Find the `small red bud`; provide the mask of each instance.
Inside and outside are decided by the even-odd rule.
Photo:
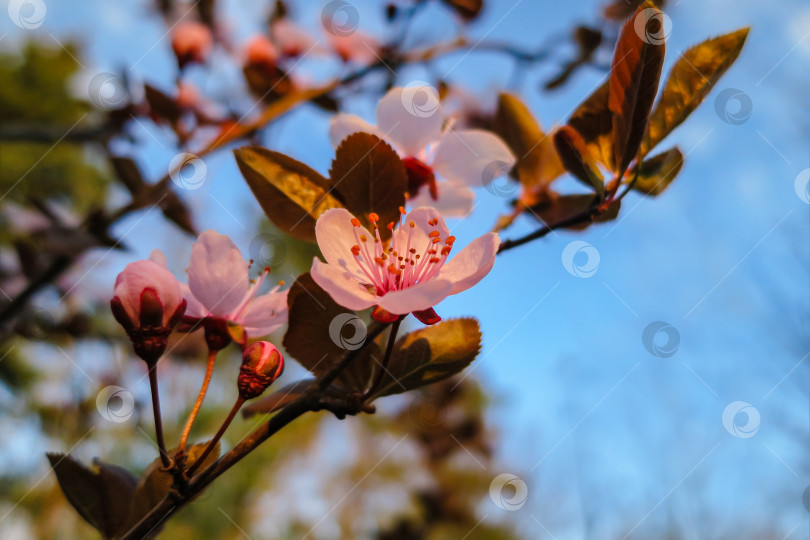
[[[259,396],[283,373],[284,363],[283,358],[278,350],[272,343],[265,341],[259,341],[246,348],[244,352],[237,383],[240,397],[245,400],[251,399]]]

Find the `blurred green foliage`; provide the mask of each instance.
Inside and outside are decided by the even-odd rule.
[[[0,55],[0,129],[4,137],[0,154],[0,192],[3,198],[23,202],[32,197],[56,201],[80,213],[103,203],[109,179],[93,162],[93,155],[86,145],[70,141],[68,135],[88,126],[91,120],[91,105],[71,93],[70,84],[81,67],[76,57],[79,53],[75,45],[68,45],[64,48],[46,46],[36,42],[29,42],[18,54],[4,53]],[[52,134],[53,141],[15,140],[15,133],[24,133],[36,128],[43,133]]]

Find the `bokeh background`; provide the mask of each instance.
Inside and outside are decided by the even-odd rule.
[[[658,199],[629,195],[618,220],[575,233],[561,231],[502,255],[483,284],[437,307],[443,317],[474,315],[484,332],[484,351],[460,380],[380,403],[378,415],[341,421],[320,413],[293,425],[232,471],[167,527],[166,538],[371,538],[726,539],[797,539],[810,537],[808,386],[810,267],[808,223],[810,8],[803,0],[757,3],[670,1],[664,10],[672,20],[665,73],[680,51],[708,37],[749,25],[753,27],[740,58],[692,117],[669,138],[687,153],[684,170]],[[124,218],[111,232],[127,249],[92,248],[63,279],[61,290],[44,289],[25,312],[35,329],[5,341],[0,368],[0,538],[93,538],[95,534],[67,505],[47,465],[45,451],[68,451],[86,462],[97,456],[139,472],[155,458],[147,380],[105,308],[116,272],[160,247],[177,275],[182,277],[193,237],[168,224],[159,211],[141,211]],[[12,260],[16,238],[39,223],[28,207],[31,197],[57,200],[68,221],[97,204],[117,206],[129,200],[127,192],[110,181],[109,167],[99,153],[79,145],[20,142],[20,125],[83,123],[88,85],[99,72],[119,73],[170,90],[178,73],[164,21],[148,1],[46,1],[43,24],[26,30],[0,12],[0,102],[3,259]],[[493,109],[498,90],[518,92],[547,130],[564,119],[604,79],[610,46],[555,91],[542,88],[575,53],[568,36],[577,23],[611,28],[600,16],[605,2],[489,1],[478,19],[463,27],[446,6],[432,2],[413,19],[405,44],[417,46],[462,32],[471,38],[551,50],[546,60],[528,65],[494,52],[458,52],[425,65],[397,69],[396,83],[442,80],[469,93],[484,111]],[[179,190],[199,231],[211,228],[231,236],[247,255],[273,258],[274,278],[291,282],[313,256],[310,247],[276,236],[243,181],[229,150],[205,156],[206,178],[192,189]],[[288,154],[325,173],[334,154],[328,139],[329,112],[307,105],[280,119],[259,135],[263,145]],[[175,440],[202,376],[200,349],[187,345],[162,369],[162,397],[170,440]],[[114,151],[135,157],[148,179],[160,178],[178,151],[174,135],[163,126],[136,118],[128,128],[132,139],[112,141]],[[203,95],[243,111],[251,105],[237,63],[220,49],[206,67],[186,73]],[[219,21],[237,44],[263,29],[272,3],[228,0],[216,4]],[[461,241],[489,230],[518,188],[504,183],[499,190],[479,190],[473,217],[451,224]],[[235,356],[220,361],[198,433],[200,441],[213,432],[235,396]],[[362,30],[381,41],[389,38],[382,2],[352,0]],[[342,108],[372,120],[381,82],[374,79],[345,95]],[[129,417],[109,420],[96,405],[100,390],[118,385],[133,398]],[[302,61],[294,71],[301,81],[327,81],[346,72],[346,64],[322,58]],[[324,1],[292,5],[292,17],[319,39]],[[44,339],[38,328],[80,312],[84,332],[70,331]],[[224,441],[230,446],[262,419],[238,419]],[[518,237],[539,225],[523,216],[502,237]],[[566,261],[563,250],[575,240],[589,244]],[[67,250],[82,239],[55,237],[50,245]],[[66,80],[76,108],[64,106],[59,87]],[[304,372],[290,361],[285,381]],[[8,279],[4,295],[22,287]]]

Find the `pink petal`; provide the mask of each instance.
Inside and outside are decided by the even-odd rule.
[[[183,299],[178,280],[165,268],[150,260],[140,260],[129,264],[125,268],[116,278],[114,293],[119,299],[130,317],[135,321],[139,319],[141,296],[143,290],[149,288],[154,290],[164,309],[164,324],[172,316]]]
[[[437,279],[447,280],[452,283],[452,290],[450,294],[456,294],[470,288],[486,276],[492,270],[500,241],[497,233],[488,233],[476,239],[444,265],[439,272]]]
[[[165,254],[159,249],[153,249],[148,259],[163,267],[168,268],[167,260]]]
[[[333,300],[340,305],[352,310],[360,310],[368,308],[376,303],[377,298],[358,282],[356,277],[336,266],[322,263],[318,258],[314,258],[311,274],[315,282],[330,295]]]
[[[248,291],[249,285],[248,265],[231,239],[212,230],[208,230],[202,233],[193,246],[188,271],[189,288],[194,297],[214,316],[225,317],[240,305]]]
[[[209,312],[194,296],[190,291],[188,285],[180,282],[180,291],[187,303],[187,307],[185,312],[185,316],[195,318],[203,318],[209,315]]]
[[[391,313],[403,315],[415,311],[422,311],[434,306],[443,300],[451,293],[453,286],[451,282],[439,278],[420,283],[410,288],[388,293],[378,299],[377,304],[382,308]]]
[[[384,138],[382,133],[374,126],[356,115],[340,113],[334,116],[330,122],[329,135],[333,147],[337,148],[344,139],[353,133],[362,132],[369,133]]]
[[[391,88],[380,101],[377,108],[378,129],[384,133],[386,138],[393,142],[407,156],[418,157],[429,144],[438,140],[441,136],[442,118],[438,98],[438,94],[435,89],[426,84],[422,86],[402,87]]]
[[[326,262],[336,267],[341,268],[356,276],[360,281],[368,281],[367,277],[356,260],[351,250],[353,246],[360,244],[355,236],[355,229],[358,236],[365,236],[371,244],[369,249],[373,257],[373,242],[374,236],[364,227],[354,227],[351,222],[354,216],[344,208],[328,210],[318,218],[315,229],[317,242]]]
[[[475,130],[450,131],[443,134],[436,148],[435,156],[431,165],[437,173],[447,179],[463,183],[471,187],[480,187],[488,184],[495,178],[508,174],[516,161],[515,157],[503,141],[492,133],[482,130]]]
[[[288,315],[287,297],[288,291],[273,292],[262,295],[255,298],[250,305],[241,322],[250,337],[261,337],[271,333],[286,324]]]
[[[429,186],[423,186],[417,195],[409,199],[409,204],[416,206],[432,206],[442,215],[446,217],[465,217],[473,211],[475,194],[470,188],[461,183],[448,180],[437,182],[438,200],[433,200],[429,192]]]

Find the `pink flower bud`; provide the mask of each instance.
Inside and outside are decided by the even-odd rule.
[[[164,352],[169,334],[185,312],[186,306],[178,281],[167,269],[150,260],[142,260],[131,263],[117,276],[111,306],[113,314],[129,336],[137,355],[148,362],[155,362]]]
[[[175,29],[172,36],[172,48],[181,69],[188,63],[196,62],[201,63],[205,61],[210,51],[212,44],[212,36],[208,27],[202,24],[195,22],[180,23]]]
[[[246,348],[244,352],[237,383],[240,397],[245,400],[251,399],[259,396],[283,373],[284,363],[283,358],[278,350],[272,343],[265,341],[259,341]]]
[[[251,65],[263,66],[269,68],[274,68],[278,60],[278,54],[274,44],[265,36],[260,34],[251,38],[246,45],[245,52],[246,64]]]

